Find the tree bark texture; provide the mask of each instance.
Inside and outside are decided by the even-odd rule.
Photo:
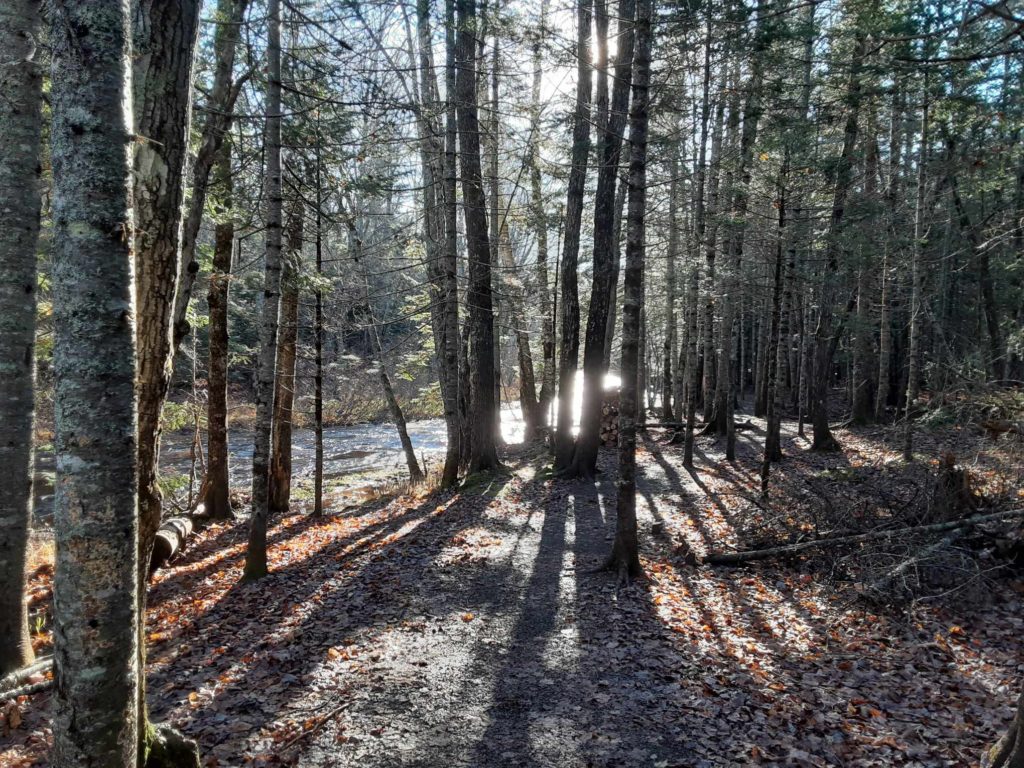
[[[224,218],[215,225],[213,262],[207,298],[209,311],[209,349],[207,423],[208,427],[206,492],[204,498],[205,514],[213,519],[228,519],[234,516],[230,504],[227,408],[228,344],[228,313],[232,259],[234,247],[234,225],[232,210],[231,143],[225,140],[221,146],[215,181],[221,193],[224,209],[220,215]]]
[[[281,81],[280,0],[268,0],[268,30],[265,141],[266,191],[265,255],[263,301],[260,315],[259,348],[256,389],[256,423],[254,441],[252,489],[252,513],[244,574],[246,579],[257,579],[267,574],[266,540],[269,509],[269,470],[272,432],[282,265]]]
[[[469,368],[471,396],[469,472],[474,472],[498,467],[494,414],[496,410],[494,359],[495,352],[491,276],[491,259],[485,199],[480,160],[480,129],[477,112],[475,52],[476,16],[476,0],[456,0],[458,20],[456,38],[456,86],[457,116],[469,266],[469,286],[467,296],[470,330]]]
[[[13,0],[0,6],[0,88],[6,107],[0,111],[0,134],[5,138],[6,150],[0,153],[0,208],[4,213],[4,225],[0,230],[0,393],[0,497],[0,599],[0,676],[32,663],[34,656],[29,633],[26,600],[26,559],[32,518],[36,299],[37,277],[36,252],[40,223],[40,146],[42,115],[42,72],[37,56],[41,30],[40,0]]]
[[[213,81],[208,99],[200,110],[203,116],[199,148],[192,166],[191,183],[192,192],[182,230],[182,250],[173,318],[173,343],[176,350],[190,330],[187,318],[187,310],[199,265],[196,259],[196,243],[204,216],[209,177],[217,161],[221,144],[228,135],[232,124],[234,105],[249,74],[236,81],[234,77],[234,63],[249,0],[218,0],[216,14],[219,21],[214,32],[214,49],[215,63]]]
[[[296,383],[296,370],[299,309],[299,277],[303,239],[304,212],[301,201],[293,201],[289,211],[287,250],[282,268],[277,357],[270,466],[269,511],[274,512],[285,512],[289,509],[291,484],[293,415]]]
[[[636,511],[636,432],[638,380],[641,349],[639,343],[644,295],[646,168],[651,52],[652,0],[639,0],[636,6],[636,55],[633,75],[632,104],[629,117],[631,150],[625,260],[620,408],[619,455],[619,475],[617,483],[616,530],[610,564],[622,579],[639,575],[642,569],[639,559]]]
[[[603,395],[605,337],[608,326],[608,315],[614,287],[611,281],[612,275],[615,188],[628,108],[634,48],[634,32],[635,0],[620,0],[618,10],[618,26],[615,76],[607,125],[600,135],[598,181],[595,196],[594,225],[593,276],[583,363],[584,376],[580,431],[576,441],[572,464],[567,471],[570,475],[589,478],[596,472],[597,455],[600,444],[600,424]]]
[[[559,353],[557,423],[555,439],[555,469],[560,470],[567,468],[572,459],[573,447],[573,407],[579,351],[580,312],[578,293],[578,268],[581,226],[590,142],[591,91],[592,77],[591,54],[591,0],[577,0],[577,34],[576,57],[578,69],[571,158],[565,214],[565,229],[561,271],[561,345]]]
[[[128,0],[62,0],[53,7],[51,19],[52,69],[53,253],[56,489],[55,522],[57,552],[54,585],[55,696],[53,765],[63,768],[136,766],[138,745],[139,633],[138,502],[135,326],[132,257],[133,231],[132,208],[131,26]]]

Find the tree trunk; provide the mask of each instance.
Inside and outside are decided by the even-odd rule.
[[[541,325],[542,369],[538,411],[541,426],[548,424],[550,406],[555,390],[555,350],[554,325],[551,313],[551,301],[548,286],[548,224],[543,195],[541,161],[541,132],[540,117],[541,113],[542,53],[549,0],[541,0],[539,30],[533,46],[533,69],[531,115],[530,172],[532,217],[537,240],[537,283],[536,290],[542,317]]]
[[[480,162],[480,130],[477,111],[475,50],[476,18],[476,0],[456,0],[457,16],[456,53],[457,65],[456,86],[457,114],[464,206],[469,263],[469,285],[468,294],[470,338],[469,361],[470,387],[470,450],[469,469],[470,473],[498,467],[495,427],[495,383],[494,360],[495,355],[490,252],[485,199]]]
[[[0,70],[0,92],[4,93],[5,107],[0,113],[0,132],[11,151],[0,152],[0,208],[4,213],[5,225],[0,231],[0,392],[0,464],[4,469],[0,481],[0,581],[4,586],[0,593],[0,677],[31,663],[34,657],[29,631],[26,601],[26,558],[32,517],[36,300],[37,271],[36,251],[40,222],[40,166],[39,153],[41,132],[42,73],[36,53],[41,31],[40,0],[13,0],[0,6],[0,48],[7,60]]]
[[[269,468],[273,417],[279,308],[281,296],[282,204],[281,153],[281,83],[280,0],[268,0],[268,28],[266,117],[264,139],[267,208],[265,230],[265,257],[263,303],[260,315],[259,348],[256,389],[256,420],[253,455],[252,512],[244,575],[247,580],[259,579],[267,574],[266,540],[269,509]]]
[[[621,581],[641,574],[642,568],[639,560],[636,509],[636,434],[638,367],[641,350],[638,344],[644,295],[646,172],[650,72],[652,41],[652,0],[639,0],[636,6],[636,57],[633,75],[632,104],[629,114],[631,151],[629,181],[627,239],[625,262],[621,374],[622,378],[619,420],[619,476],[617,484],[616,531],[609,566],[618,573]]]
[[[998,741],[982,755],[981,764],[982,768],[1024,768],[1024,692],[1018,699],[1014,718],[1007,730]]]
[[[269,511],[283,513],[289,510],[291,485],[293,413],[295,397],[299,294],[298,284],[303,240],[304,211],[301,202],[294,201],[289,212],[287,252],[282,269],[280,307],[277,350],[277,370],[275,385],[268,499]]]
[[[920,356],[922,312],[922,270],[921,263],[924,240],[927,236],[924,222],[926,194],[926,167],[928,162],[929,118],[928,90],[926,77],[920,144],[918,161],[913,240],[911,251],[911,289],[908,361],[903,455],[904,461],[913,461],[913,421],[920,391]]]
[[[209,325],[208,404],[207,412],[208,430],[208,465],[204,497],[205,515],[213,519],[229,519],[234,517],[230,502],[227,410],[228,334],[228,314],[234,235],[232,196],[231,142],[226,140],[221,146],[215,181],[219,188],[224,206],[223,217],[215,226],[213,262],[208,291]]]
[[[233,120],[235,103],[250,73],[234,81],[234,62],[249,0],[218,0],[216,17],[223,21],[216,25],[213,42],[215,63],[212,87],[205,105],[198,152],[192,166],[191,195],[182,229],[181,242],[182,251],[173,314],[173,345],[176,350],[190,330],[187,318],[187,310],[199,265],[196,259],[196,243],[204,216],[209,177],[217,161],[221,144],[229,134]]]
[[[828,404],[832,364],[842,327],[834,328],[833,318],[839,272],[839,260],[843,248],[841,237],[846,204],[852,180],[853,153],[858,137],[858,122],[862,93],[861,72],[867,53],[867,32],[859,28],[852,56],[847,94],[848,111],[841,154],[838,161],[831,213],[826,238],[826,255],[819,302],[820,308],[814,335],[814,351],[813,376],[810,381],[810,406],[813,432],[812,449],[819,451],[835,451],[841,448],[830,431]]]
[[[572,464],[566,471],[571,476],[590,478],[595,475],[600,438],[600,423],[603,394],[605,336],[607,332],[609,306],[612,298],[611,269],[613,250],[615,188],[628,107],[634,44],[633,18],[635,14],[635,0],[619,0],[615,77],[607,126],[602,133],[598,154],[601,162],[595,196],[594,223],[593,279],[587,326],[583,366],[584,374],[583,397],[579,435],[576,442]]]
[[[671,149],[672,154],[669,163],[670,182],[669,186],[668,237],[668,244],[666,256],[666,289],[665,322],[663,349],[662,416],[667,421],[672,421],[675,417],[675,410],[673,406],[673,361],[676,343],[676,317],[675,312],[676,290],[676,262],[679,250],[679,229],[678,216],[679,176],[678,156],[679,148],[678,144]],[[682,404],[676,403],[677,409]]]
[[[142,0],[134,4],[133,76],[135,132],[141,139],[135,144],[134,165],[135,271],[137,321],[139,452],[139,504],[140,582],[145,582],[149,556],[161,515],[161,494],[157,484],[160,434],[160,416],[170,381],[172,318],[180,256],[184,178],[190,121],[193,53],[198,31],[200,3],[194,0],[174,4]],[[140,595],[140,612],[144,605],[144,595]]]
[[[561,270],[561,343],[558,371],[558,400],[554,466],[556,470],[564,470],[571,464],[573,448],[573,410],[579,349],[580,312],[578,294],[578,263],[582,217],[590,142],[591,90],[592,75],[591,54],[591,0],[577,0],[577,43],[576,47],[577,75],[576,99],[573,129],[573,138],[565,214],[565,231]]]
[[[323,270],[322,247],[323,224],[322,220],[323,204],[323,192],[320,125],[317,119],[316,132],[316,160],[315,173],[316,195],[315,230],[315,263],[316,277],[314,323],[314,423],[315,446],[314,467],[314,501],[313,516],[323,516],[323,471],[324,455],[323,432],[324,425],[323,412],[323,337],[324,333],[323,310]]]
[[[150,556],[161,521],[162,496],[158,486],[161,414],[169,386],[173,353],[172,330],[175,295],[181,257],[182,210],[191,116],[191,94],[194,54],[199,28],[200,0],[167,3],[154,0],[133,2],[133,104],[135,137],[133,175],[136,342],[138,368],[136,390],[138,413],[138,541],[139,689],[140,759],[148,755],[156,734],[148,722],[145,688],[145,605]]]
[[[774,270],[770,326],[766,351],[762,353],[765,358],[765,376],[767,387],[766,404],[766,437],[761,472],[761,491],[764,496],[768,493],[771,463],[782,460],[779,384],[779,347],[783,312],[782,297],[785,240],[786,236],[786,190],[789,157],[784,158],[778,185],[778,223],[776,235],[776,254]]]
[[[139,587],[136,368],[132,276],[132,179],[131,70],[131,38],[128,5],[120,0],[64,0],[51,16],[52,72],[53,252],[56,483],[55,522],[57,556],[54,583],[55,698],[53,764],[58,767],[137,765],[139,730]]]
[[[501,267],[507,271],[510,277],[506,281],[506,303],[514,330],[518,354],[520,407],[524,425],[524,442],[532,442],[542,421],[541,407],[536,388],[536,380],[527,321],[523,306],[524,299],[522,281],[515,276],[516,265],[514,259],[509,234],[507,221],[503,220],[499,232],[498,249]]]

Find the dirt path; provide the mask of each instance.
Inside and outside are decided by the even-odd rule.
[[[313,520],[302,509],[278,521],[270,533],[271,576],[255,584],[238,584],[246,534],[242,525],[212,527],[154,584],[150,620],[150,695],[154,712],[199,740],[207,765],[359,766],[364,768],[478,766],[709,768],[751,765],[838,766],[967,766],[1008,720],[1018,681],[1019,641],[1024,626],[1023,583],[1009,578],[993,583],[992,600],[956,610],[924,605],[908,619],[874,614],[821,579],[776,563],[746,570],[688,566],[676,547],[684,541],[696,552],[739,543],[761,516],[755,493],[759,436],[741,435],[737,462],[723,462],[714,439],[700,438],[696,474],[682,468],[678,451],[654,432],[641,448],[638,514],[647,580],[617,592],[611,575],[595,571],[610,548],[614,524],[614,453],[602,452],[603,479],[594,485],[551,479],[539,450],[507,456],[508,471],[479,479],[455,494],[410,496]],[[787,460],[777,478],[797,498],[814,478],[827,477],[838,494],[847,493],[840,476],[863,462],[866,441],[848,433],[846,455],[821,458],[805,454],[793,435],[786,435]],[[45,695],[24,706],[24,725],[0,751],[3,765],[42,764],[46,742]]]

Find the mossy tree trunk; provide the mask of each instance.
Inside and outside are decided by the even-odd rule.
[[[5,469],[0,476],[0,582],[4,585],[0,593],[0,676],[33,662],[26,604],[26,560],[32,511],[36,293],[36,254],[40,217],[40,142],[41,132],[42,74],[36,55],[40,41],[41,21],[39,0],[18,0],[0,5],[0,47],[7,61],[0,69],[0,90],[7,105],[0,112],[0,135],[4,136],[8,151],[0,152],[0,207],[6,218],[0,233],[0,392],[0,465]]]
[[[128,3],[123,0],[65,0],[52,9],[52,75],[53,249],[56,499],[55,503],[56,567],[54,582],[55,702],[53,764],[60,767],[137,765],[139,738],[139,588],[136,366],[132,252],[133,236],[132,206],[131,29]]]

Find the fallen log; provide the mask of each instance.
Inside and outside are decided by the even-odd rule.
[[[0,679],[0,698],[4,698],[8,695],[6,692],[14,689],[33,676],[37,674],[42,674],[48,671],[53,665],[53,656],[48,656],[38,660],[31,664],[9,673]]]
[[[151,557],[150,568],[151,573],[160,568],[183,550],[187,539],[192,533],[194,526],[192,516],[178,516],[167,519],[163,522],[157,532]]]
[[[831,548],[867,542],[884,540],[915,533],[936,533],[964,528],[1009,517],[1017,517],[1024,516],[1024,508],[974,516],[958,520],[857,534],[822,539],[818,539],[770,548],[729,552],[712,553],[703,559],[705,563],[713,565],[734,565],[781,556],[794,554],[816,548]]]

